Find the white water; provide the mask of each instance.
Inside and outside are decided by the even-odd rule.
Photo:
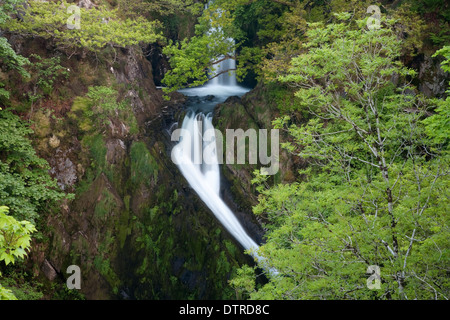
[[[172,153],[177,161],[180,170],[190,185],[222,224],[228,231],[257,261],[261,260],[260,256],[256,253],[259,247],[247,233],[242,226],[234,214],[220,197],[220,170],[217,157],[215,142],[215,137],[212,139],[203,139],[205,131],[213,129],[212,113],[205,114],[201,112],[196,113],[190,110],[186,115],[183,122],[180,138],[180,142],[175,146]],[[200,91],[205,95],[210,95],[215,93],[221,96],[227,96],[233,88],[213,85],[210,87],[196,88],[183,91],[186,94],[195,95]],[[233,93],[241,94],[248,91],[241,87],[236,87],[237,90]]]

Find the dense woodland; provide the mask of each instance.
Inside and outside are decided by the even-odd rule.
[[[388,299],[447,300],[450,296],[449,186],[450,88],[450,7],[446,0],[361,1],[351,0],[219,0],[115,0],[46,1],[0,0],[0,299]],[[212,218],[186,186],[170,161],[165,126],[182,115],[183,98],[178,89],[200,86],[208,81],[208,72],[223,58],[235,58],[239,83],[253,89],[241,99],[227,101],[215,111],[217,128],[237,127],[279,128],[282,136],[279,174],[272,176],[262,175],[258,165],[222,166],[238,209],[263,230],[260,252],[278,275],[267,273],[252,262]],[[81,290],[68,290],[66,267],[75,264],[84,271]],[[373,265],[379,267],[378,289],[367,288]]]

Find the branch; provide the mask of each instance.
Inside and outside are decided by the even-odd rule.
[[[397,258],[397,256],[393,250],[392,250],[387,242],[383,240],[380,241],[383,243],[383,244],[393,256],[395,258]]]
[[[227,55],[225,56],[224,57],[224,58],[217,60],[214,61],[210,64],[213,65],[218,64],[226,60],[231,59],[235,60],[236,58],[235,56]]]
[[[414,229],[412,234],[409,246],[405,256],[404,262],[403,269],[406,269],[407,258],[411,250],[413,244],[415,232],[416,232],[416,229]]]
[[[216,74],[210,78],[208,79],[210,80],[215,78],[221,75],[229,72],[230,71],[235,71],[238,69],[234,68],[231,68],[220,72]]]

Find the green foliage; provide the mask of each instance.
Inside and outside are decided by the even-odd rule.
[[[199,14],[203,8],[203,4],[194,0],[146,0],[119,0],[117,1],[120,14],[126,17],[153,16],[153,15],[170,16],[183,13]]]
[[[292,155],[308,159],[310,167],[300,172],[302,180],[295,183],[265,188],[265,178],[257,174],[254,180],[261,194],[254,212],[267,218],[267,242],[259,250],[270,266],[279,271],[279,276],[269,276],[269,283],[258,290],[251,288],[249,269],[242,270],[233,283],[238,291],[249,292],[251,299],[447,299],[450,286],[446,272],[450,251],[448,240],[448,213],[449,161],[447,153],[430,139],[421,120],[429,102],[419,95],[413,96],[406,94],[406,89],[411,89],[407,79],[415,74],[397,61],[402,49],[389,22],[383,20],[383,28],[367,31],[364,20],[327,24],[313,23],[308,31],[303,53],[292,59],[292,68],[280,80],[297,88],[295,95],[298,102],[285,109],[285,114],[274,122],[275,127],[289,131],[291,140],[283,144]],[[381,270],[381,287],[378,291],[367,288],[367,267],[377,265]],[[288,114],[306,110],[310,114],[308,123],[300,125]],[[399,85],[395,88],[391,81],[392,73],[399,75]]]
[[[89,98],[85,97],[76,97],[73,102],[71,110],[68,115],[70,119],[76,121],[78,126],[82,132],[89,132],[94,129],[94,124],[95,118],[93,118],[94,114],[92,110],[92,102]]]
[[[437,113],[433,115],[424,120],[423,122],[426,126],[426,132],[433,140],[436,144],[442,143],[446,143],[448,147],[448,140],[450,136],[450,95],[444,100],[440,99],[432,99],[436,107],[434,111]],[[445,72],[450,72],[450,46],[445,46],[439,50],[435,53],[434,57],[441,55],[446,59],[441,63],[441,67]],[[450,89],[445,93],[450,94]]]
[[[432,99],[436,106],[435,111],[437,113],[425,119],[423,122],[426,126],[425,130],[429,136],[433,139],[434,143],[438,144],[442,144],[446,143],[448,146],[448,140],[450,136],[450,97],[447,97],[446,100],[436,99]]]
[[[20,0],[4,0],[3,2],[2,0],[2,5],[0,8],[0,24],[3,23],[9,19],[11,13],[15,12],[15,6],[19,4],[22,1]]]
[[[255,271],[254,269],[246,265],[237,270],[237,274],[233,279],[229,281],[230,285],[235,289],[236,293],[236,299],[241,300],[248,297],[250,293],[254,291],[255,285],[254,273]]]
[[[29,75],[23,67],[29,63],[28,59],[27,59],[19,55],[13,50],[5,37],[0,37],[0,64],[1,70],[6,71],[13,69],[17,71],[21,75],[24,77],[28,77]],[[15,13],[15,7],[21,0],[5,0],[0,7],[0,25],[6,23],[10,18],[10,14]],[[9,99],[9,93],[6,89],[2,88],[5,84],[0,80],[0,99]]]
[[[68,74],[67,70],[62,66],[60,64],[60,57],[54,57],[45,59],[35,54],[31,54],[29,58],[32,59],[31,68],[31,73],[33,74],[33,78],[36,78],[35,82],[35,86],[42,90],[43,94],[46,95],[50,94],[53,89],[56,80],[60,80],[60,78],[67,78]]]
[[[7,289],[0,284],[0,300],[17,300],[16,296],[14,295],[10,289]]]
[[[141,42],[150,43],[154,42],[161,38],[160,34],[156,34],[157,23],[147,21],[141,17],[123,20],[118,17],[117,9],[111,10],[103,6],[97,6],[91,9],[80,8],[80,28],[75,28],[69,29],[66,25],[73,25],[73,12],[67,12],[69,5],[66,1],[50,2],[31,1],[26,8],[21,8],[25,13],[21,20],[12,20],[1,26],[9,31],[24,34],[28,34],[42,37],[46,39],[52,38],[60,47],[73,49],[80,48],[96,52],[107,46],[124,47],[137,44]]]
[[[164,48],[163,52],[170,58],[170,62],[172,69],[167,72],[162,82],[167,86],[164,89],[166,93],[174,91],[188,86],[193,87],[201,85],[208,81],[208,72],[214,72],[214,65],[218,63],[215,58],[221,56],[233,58],[229,53],[234,51],[234,43],[227,38],[220,32],[215,32],[211,34],[205,34],[193,37],[189,40],[185,39],[179,43],[170,43]]]
[[[24,220],[19,222],[13,217],[8,215],[9,208],[5,206],[0,206],[0,261],[4,261],[5,264],[14,263],[17,258],[23,259],[26,255],[26,251],[30,246],[31,238],[30,234],[37,230],[35,226],[28,221]]]
[[[432,15],[435,21],[438,28],[437,28],[436,32],[430,31],[430,37],[434,44],[439,46],[448,43],[450,38],[450,33],[448,28],[450,21],[450,6],[448,1],[442,0],[410,0],[411,10],[415,11],[423,15]]]
[[[134,114],[130,113],[128,101],[125,98],[119,101],[119,95],[118,91],[110,87],[104,86],[92,86],[88,88],[88,92],[85,97],[76,97],[73,103],[69,116],[71,119],[76,120],[80,129],[85,133],[91,132],[100,128],[104,129],[109,123],[109,118],[118,116],[127,120],[128,124],[132,127],[136,125],[136,120]]]
[[[36,230],[35,226],[28,221],[24,220],[22,221],[18,221],[13,217],[8,214],[9,208],[5,206],[0,206],[0,262],[4,262],[7,266],[10,262],[14,264],[17,259],[23,259],[26,255],[31,245],[31,233],[35,232]],[[14,300],[16,299],[14,295],[10,290],[6,289],[0,284],[0,300]]]
[[[97,219],[98,218],[102,218],[108,215],[111,211],[115,209],[116,205],[116,200],[112,194],[106,189],[102,191],[102,194],[99,201],[98,202],[95,207],[94,213]]]
[[[62,199],[66,195],[59,188],[55,180],[51,178],[48,172],[50,168],[48,164],[45,160],[38,157],[27,136],[33,132],[30,128],[21,121],[20,118],[7,111],[0,111],[0,201],[5,205],[9,207],[14,217],[34,222],[38,218],[38,214],[48,203]]]
[[[25,65],[29,64],[29,60],[26,58],[17,54],[11,47],[6,38],[0,36],[0,62],[2,66],[2,69],[7,70],[13,69],[17,71],[24,77],[29,77],[29,74],[24,68]]]
[[[8,270],[4,277],[4,279],[2,280],[4,287],[10,289],[13,294],[17,300],[39,300],[43,298],[42,287],[43,289],[43,284],[35,280],[32,280],[29,274],[26,271],[18,269],[21,271],[14,270],[10,271]],[[25,269],[25,266],[21,266],[21,269]]]
[[[442,48],[436,51],[436,52],[433,56],[433,57],[442,56],[446,59],[441,63],[441,68],[446,72],[450,72],[450,45],[447,45]]]
[[[92,162],[90,167],[97,168],[99,173],[105,168],[106,164],[106,155],[107,149],[102,135],[100,134],[90,136],[86,136],[83,140],[83,144],[89,149],[91,157]]]
[[[67,79],[68,73],[66,69],[60,65],[60,57],[54,57],[45,59],[35,54],[31,54],[30,57],[31,61],[29,69],[31,77],[30,79],[31,87],[31,92],[26,93],[31,103],[31,113],[33,110],[33,103],[48,95],[53,91],[54,87],[55,81],[60,80]]]
[[[209,69],[214,67],[213,62],[231,55],[237,62],[238,67],[236,73],[239,79],[243,80],[249,75],[256,76],[258,81],[275,82],[278,76],[286,75],[291,59],[304,51],[303,44],[308,23],[339,21],[339,17],[335,16],[332,12],[346,12],[347,19],[353,20],[368,18],[367,8],[374,3],[367,1],[313,1],[235,0],[229,1],[217,0],[210,3],[199,18],[199,22],[196,26],[196,36],[182,41],[178,44],[169,44],[165,52],[169,56],[172,69],[165,77],[166,92],[189,86],[196,86],[205,83]],[[383,16],[394,20],[394,32],[401,41],[403,55],[414,55],[417,49],[421,49],[425,26],[421,18],[405,4],[397,8],[383,7]],[[217,47],[217,42],[227,43],[227,46]],[[234,38],[235,43],[227,41]]]
[[[105,112],[110,114],[116,110],[124,110],[126,106],[125,102],[123,101],[119,103],[117,101],[118,92],[114,89],[110,87],[102,86],[95,86],[93,87],[89,87],[88,92],[86,96],[91,99],[93,104],[93,108],[96,108],[100,110],[93,112],[101,113]]]
[[[115,295],[116,294],[118,293],[118,287],[120,284],[120,280],[117,275],[114,271],[109,260],[110,259],[104,259],[100,256],[96,256],[94,260],[94,265],[99,272],[108,282],[112,288]]]

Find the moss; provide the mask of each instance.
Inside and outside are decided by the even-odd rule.
[[[105,259],[100,256],[96,256],[94,259],[94,265],[97,270],[105,279],[108,282],[112,289],[114,294],[118,294],[118,289],[120,285],[120,280],[117,275],[114,271],[112,267],[109,259]]]
[[[143,142],[136,142],[132,144],[130,152],[131,170],[131,175],[130,180],[132,185],[136,187],[142,184],[149,185],[152,179],[156,182],[158,178],[158,166],[155,160]]]
[[[41,138],[46,137],[51,133],[51,127],[50,114],[44,110],[42,109],[38,109],[33,115],[32,121],[34,122],[33,124],[33,128],[35,133],[37,137]]]
[[[105,143],[101,134],[96,134],[98,135],[84,137],[82,141],[83,145],[89,149],[92,160],[91,167],[105,168],[106,161],[106,157],[107,149]]]
[[[228,260],[224,251],[221,251],[217,260],[216,267],[216,274],[220,276],[225,276],[231,269],[231,265]]]
[[[225,240],[224,243],[227,250],[231,256],[235,257],[238,249],[237,248],[231,241],[227,240]]]
[[[97,218],[102,218],[109,214],[115,209],[117,209],[117,202],[113,194],[107,190],[109,189],[104,189],[101,196],[100,200],[97,203],[95,207],[94,213]]]
[[[125,121],[125,123],[130,127],[129,132],[131,135],[135,135],[139,133],[139,128],[137,120],[133,113],[129,112],[125,112],[125,114],[128,116],[124,119]]]
[[[90,132],[94,129],[94,124],[92,120],[93,118],[93,113],[91,109],[92,107],[92,101],[88,98],[79,96],[74,99],[71,110],[68,115],[70,119],[71,119],[77,123],[78,127],[81,131],[85,133]]]
[[[131,232],[131,227],[130,229],[129,224],[130,212],[127,210],[121,212],[118,222],[118,227],[117,225],[118,233],[117,237],[118,239],[120,248],[123,248],[126,238]]]

